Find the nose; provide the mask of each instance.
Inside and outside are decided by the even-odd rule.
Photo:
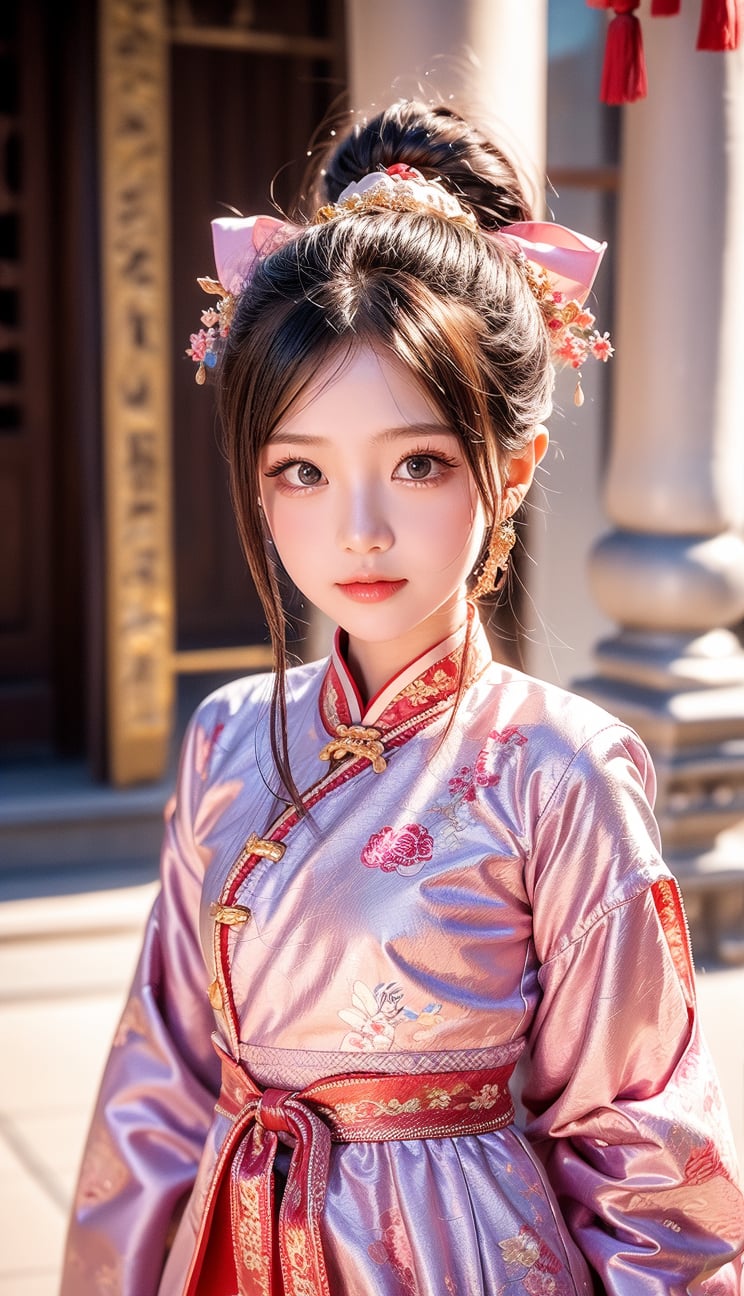
[[[352,553],[363,554],[377,551],[384,552],[390,548],[394,539],[392,527],[379,493],[372,485],[360,485],[348,493],[344,500],[339,525],[339,540],[342,548]]]

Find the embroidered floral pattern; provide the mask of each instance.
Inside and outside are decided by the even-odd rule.
[[[693,1005],[695,996],[694,987],[694,975],[682,904],[677,884],[669,879],[660,879],[651,887],[651,892],[670,952],[673,961],[689,1006]]]
[[[501,780],[504,764],[510,748],[524,746],[529,740],[516,726],[512,725],[502,730],[491,729],[484,745],[472,763],[461,766],[448,780],[448,791],[452,801],[432,807],[433,811],[442,814],[456,834],[462,828],[457,813],[462,806],[475,804],[480,789],[498,786]]]
[[[518,1234],[499,1243],[508,1275],[521,1283],[521,1289],[533,1296],[566,1296],[574,1290],[573,1285],[567,1286],[561,1275],[561,1263],[549,1246],[527,1225],[523,1225]]]
[[[336,1104],[335,1110],[340,1120],[353,1124],[383,1116],[397,1117],[402,1115],[446,1110],[458,1112],[490,1110],[498,1103],[503,1104],[505,1092],[499,1085],[486,1083],[476,1089],[465,1081],[457,1081],[448,1088],[436,1086],[426,1089],[421,1097],[380,1099],[367,1099],[360,1101]]]
[[[399,830],[387,825],[371,836],[360,854],[361,862],[368,868],[379,868],[384,872],[396,872],[402,875],[411,875],[419,873],[426,862],[432,858],[434,845],[433,839],[425,827],[419,824],[406,824]]]
[[[688,1157],[684,1169],[684,1181],[688,1184],[699,1185],[719,1176],[730,1178],[727,1170],[713,1141],[709,1138],[704,1145],[693,1150]]]
[[[468,1106],[474,1110],[487,1110],[493,1107],[500,1101],[501,1095],[501,1091],[499,1085],[485,1084],[481,1089],[474,1097]]]
[[[373,1262],[379,1265],[390,1265],[393,1273],[400,1285],[400,1292],[414,1296],[418,1289],[415,1277],[411,1245],[399,1210],[392,1209],[382,1212],[380,1219],[382,1234],[381,1239],[371,1244],[368,1249],[368,1253]]]
[[[286,1224],[284,1231],[284,1242],[289,1270],[291,1274],[291,1289],[292,1296],[317,1296],[318,1288],[314,1280],[311,1270],[306,1234],[304,1230],[297,1226]]]
[[[240,1210],[236,1212],[235,1225],[241,1264],[251,1273],[260,1274],[264,1272],[266,1259],[261,1247],[260,1181],[248,1180],[238,1177],[237,1181],[240,1204]]]
[[[402,1010],[403,990],[396,982],[380,983],[373,992],[363,981],[358,980],[354,983],[352,997],[352,1008],[340,1010],[338,1016],[353,1029],[343,1037],[340,1046],[341,1051],[368,1052],[390,1051],[395,1035],[395,1021],[400,1017]]]
[[[457,672],[453,669],[447,670],[437,666],[420,678],[410,683],[401,690],[399,697],[407,700],[417,707],[435,698],[446,696],[457,676]]]
[[[195,754],[194,763],[196,771],[202,780],[207,780],[210,759],[214,748],[225,727],[224,722],[217,722],[209,734],[200,728],[197,733],[195,741]]]
[[[126,1184],[129,1176],[127,1168],[122,1161],[113,1140],[101,1124],[91,1139],[87,1147],[81,1171],[76,1199],[78,1207],[90,1206],[111,1200]]]

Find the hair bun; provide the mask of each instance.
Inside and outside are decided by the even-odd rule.
[[[324,170],[314,195],[316,203],[335,202],[346,187],[372,172],[399,163],[414,167],[429,179],[440,178],[448,189],[474,211],[481,226],[488,229],[532,219],[531,207],[514,164],[499,147],[452,109],[443,105],[431,107],[415,100],[401,100],[365,123],[354,125],[322,161]]]

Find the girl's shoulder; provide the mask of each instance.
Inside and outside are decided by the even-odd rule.
[[[570,764],[585,748],[604,750],[607,744],[621,743],[645,765],[650,759],[644,743],[632,727],[617,716],[583,695],[494,661],[482,677],[482,686],[485,691],[481,704],[499,718],[499,723],[516,725],[530,734],[543,756],[548,748],[559,762],[561,755]]]
[[[262,671],[234,679],[221,685],[207,695],[199,704],[193,714],[201,722],[219,714],[250,721],[254,712],[262,712],[270,706],[275,676],[273,671]],[[324,659],[288,668],[286,675],[286,695],[288,708],[300,705],[310,697],[315,699],[328,661]]]
[[[183,756],[191,761],[203,779],[215,775],[228,757],[240,750],[250,750],[257,758],[270,752],[270,712],[275,673],[268,671],[243,676],[222,684],[206,696],[195,709],[188,725],[183,747]],[[317,698],[326,662],[319,661],[292,667],[286,672],[286,694],[288,715],[291,719],[317,706]]]

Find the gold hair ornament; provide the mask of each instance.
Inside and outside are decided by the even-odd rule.
[[[344,188],[335,203],[322,206],[316,214],[312,223],[321,224],[345,215],[379,209],[398,211],[423,211],[476,230],[478,226],[474,213],[462,206],[458,199],[446,190],[438,180],[427,180],[419,171],[404,164],[397,164],[369,174]]]

